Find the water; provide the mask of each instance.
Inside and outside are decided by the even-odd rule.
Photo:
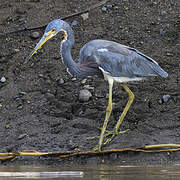
[[[180,166],[176,165],[177,166],[114,166],[100,165],[98,166],[85,166],[67,167],[57,166],[53,167],[49,166],[3,166],[0,167],[0,180],[18,180],[26,179],[24,180],[33,179],[39,180],[64,179],[77,179],[94,180],[98,179],[103,180],[132,180],[156,180],[154,179],[163,180],[180,180]]]

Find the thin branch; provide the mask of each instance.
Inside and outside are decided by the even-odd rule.
[[[0,153],[0,160],[8,160],[13,159],[18,156],[33,156],[50,157],[65,158],[81,156],[87,155],[86,156],[94,155],[98,155],[115,153],[119,153],[131,151],[134,152],[153,153],[167,152],[171,152],[180,151],[180,145],[178,144],[158,144],[156,145],[150,145],[139,148],[128,148],[114,149],[98,151],[93,151],[75,152],[40,152],[33,150],[28,150],[15,153]]]
[[[109,0],[105,0],[101,2],[91,6],[90,7],[85,9],[85,10],[80,11],[76,13],[73,13],[69,15],[65,16],[59,19],[65,20],[69,18],[83,14],[88,12],[92,10],[93,9],[97,8],[107,3]],[[22,29],[9,32],[5,33],[0,33],[0,36],[4,36],[10,34],[17,33],[25,31],[28,31],[40,29],[44,29],[47,25],[46,23],[45,25],[31,28],[26,28]]]

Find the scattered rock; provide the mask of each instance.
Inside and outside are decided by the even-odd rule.
[[[109,5],[111,4],[107,5],[106,5],[101,8],[102,12],[108,12],[109,9],[112,9],[113,5]]]
[[[84,85],[84,88],[90,90],[94,90],[94,87],[93,87],[89,85]]]
[[[107,12],[107,7],[104,6],[101,8],[102,12]]]
[[[86,89],[82,89],[84,90],[80,90],[79,96],[79,100],[83,102],[87,102],[88,101],[91,96],[92,98],[92,95],[90,91]]]
[[[75,20],[73,20],[71,24],[71,27],[73,27],[77,25],[79,23]]]
[[[6,78],[5,77],[1,77],[0,81],[1,83],[5,83],[6,82]]]
[[[10,124],[6,124],[5,127],[7,129],[8,129],[12,126]]]
[[[72,78],[72,81],[76,81],[77,79],[76,78]]]
[[[19,91],[19,96],[23,96],[27,94],[26,92],[22,91],[20,93]]]
[[[37,75],[41,78],[44,78],[44,75],[43,74],[39,74]]]
[[[73,84],[77,87],[81,86],[81,83],[80,82],[76,82]]]
[[[164,29],[160,29],[160,35],[164,35],[166,32]]]
[[[20,104],[17,108],[18,110],[22,110],[23,108],[22,104],[21,106]]]
[[[166,56],[171,56],[172,58],[173,54],[171,53],[166,53]]]
[[[36,31],[35,31],[31,33],[31,38],[36,39],[40,37],[40,33]]]
[[[13,100],[18,101],[22,100],[20,98],[24,96],[25,94],[26,96],[26,92],[22,92],[24,91],[20,92],[19,92],[17,95],[13,96]]]
[[[85,20],[89,18],[89,13],[85,13],[80,16],[84,19],[82,20]]]
[[[58,81],[58,85],[60,85],[64,84],[64,79],[62,78],[61,77]]]
[[[17,96],[13,96],[13,100],[15,100],[15,101],[20,99],[19,95],[15,95]]]
[[[21,51],[18,49],[14,49],[15,54],[16,53]]]
[[[27,23],[27,22],[26,18],[20,18],[19,21],[21,24]]]
[[[83,79],[81,82],[81,84],[85,84],[87,81],[87,79]]]
[[[6,63],[7,61],[8,60],[4,57],[1,57],[0,59],[0,63]]]
[[[168,94],[162,96],[162,100],[164,103],[168,102],[171,96]]]
[[[18,140],[20,140],[27,136],[27,134],[21,134],[18,136]]]
[[[110,4],[105,6],[108,7],[106,8],[110,9],[114,6]]]

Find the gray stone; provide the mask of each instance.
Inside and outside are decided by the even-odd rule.
[[[107,12],[107,7],[104,6],[101,8],[102,12]]]
[[[165,54],[168,56],[173,56],[173,54],[168,52],[168,53]]]
[[[1,57],[0,59],[0,63],[6,63],[7,61],[8,60],[4,57]]]
[[[168,94],[165,95],[164,96],[163,94],[162,99],[164,103],[168,102],[171,96]]]
[[[91,96],[92,98],[92,95],[90,91],[86,89],[82,89],[84,90],[80,90],[79,95],[79,100],[82,102],[87,102],[90,98]]]
[[[73,20],[71,24],[71,27],[75,26],[79,23],[75,20]]]
[[[58,81],[59,86],[60,85],[64,84],[64,79],[62,78],[61,77]]]
[[[31,37],[34,39],[36,39],[40,37],[40,33],[36,31],[35,31],[31,33]]]
[[[6,78],[5,77],[1,77],[0,81],[1,83],[5,83],[6,82]]]

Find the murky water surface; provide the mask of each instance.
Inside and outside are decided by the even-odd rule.
[[[44,179],[42,180],[57,179],[79,179],[94,180],[98,179],[107,180],[111,179],[126,180],[156,180],[154,179],[163,180],[179,180],[180,178],[180,167],[179,165],[171,166],[113,166],[101,165],[99,166],[82,166],[70,167],[54,166],[56,167],[48,166],[12,166],[1,166],[0,169],[0,180],[25,179],[35,179],[39,180]]]

